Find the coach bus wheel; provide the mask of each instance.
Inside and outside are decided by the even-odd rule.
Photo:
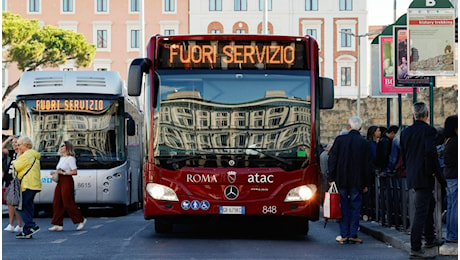
[[[121,205],[116,205],[114,208],[117,215],[119,216],[123,216],[127,215],[129,211],[129,207],[128,206],[124,204],[119,204]]]
[[[171,233],[173,229],[173,225],[171,222],[164,220],[160,219],[156,219],[154,220],[155,232],[160,234],[165,233]]]

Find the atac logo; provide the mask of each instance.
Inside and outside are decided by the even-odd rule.
[[[231,171],[227,172],[227,179],[229,182],[230,183],[235,183],[236,179],[236,174],[238,174],[234,171]]]

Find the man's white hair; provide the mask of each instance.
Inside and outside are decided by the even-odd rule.
[[[348,121],[350,126],[352,130],[357,130],[359,131],[361,129],[363,122],[361,118],[357,116],[353,116],[355,117],[351,117]]]

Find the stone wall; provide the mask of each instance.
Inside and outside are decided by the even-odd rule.
[[[321,122],[321,143],[332,143],[334,139],[342,129],[348,129],[348,119],[352,116],[356,115],[356,99],[335,99],[334,108],[330,110],[321,110],[320,118]],[[445,118],[458,113],[458,84],[451,87],[444,87],[434,88],[434,126],[443,126]],[[372,125],[387,126],[387,98],[374,98],[368,97],[361,99],[361,117],[364,121],[362,134],[365,135],[368,127]],[[402,125],[411,125],[413,121],[411,106],[413,102],[413,94],[402,95]],[[417,95],[417,101],[423,101],[429,104],[429,88],[420,88],[420,92]],[[390,102],[390,116],[393,116],[393,102],[398,102],[397,98],[392,98]],[[398,118],[392,119],[391,117],[390,123],[398,125]]]

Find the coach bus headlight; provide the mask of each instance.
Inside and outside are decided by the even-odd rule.
[[[146,190],[150,196],[154,199],[158,200],[175,201],[179,201],[175,192],[170,188],[166,186],[154,183],[148,183],[146,187]]]
[[[312,198],[317,189],[315,184],[309,184],[308,185],[304,185],[291,189],[287,195],[284,201],[285,202],[305,201],[306,201]]]

